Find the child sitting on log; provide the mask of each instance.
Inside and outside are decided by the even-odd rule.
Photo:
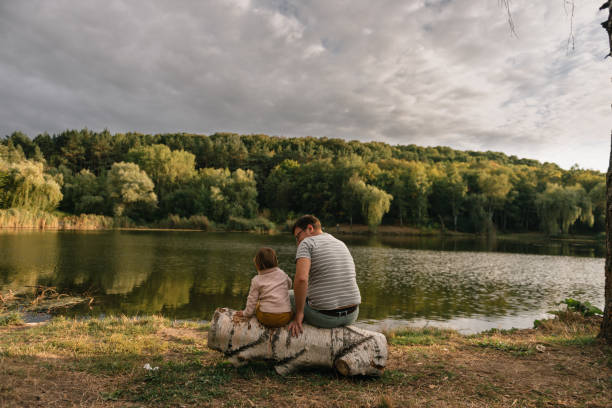
[[[289,295],[289,290],[292,285],[292,281],[284,271],[278,267],[278,260],[275,252],[272,248],[262,247],[256,254],[254,261],[258,274],[252,279],[245,310],[236,312],[235,316],[242,317],[251,317],[254,313],[258,321],[267,327],[274,328],[283,326],[290,322],[292,318],[291,305]]]

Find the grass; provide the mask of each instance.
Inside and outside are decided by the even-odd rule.
[[[460,335],[456,331],[448,329],[443,329],[432,327],[428,328],[408,328],[398,329],[384,333],[389,344],[398,345],[427,345],[440,344],[454,336]]]
[[[597,321],[569,314],[540,324],[537,329],[519,330],[492,330],[471,336],[463,336],[453,331],[435,328],[404,329],[386,333],[389,343],[389,356],[385,373],[379,378],[345,378],[329,369],[305,369],[284,377],[279,377],[267,362],[254,362],[237,369],[226,363],[224,356],[206,348],[207,324],[189,321],[174,321],[158,316],[125,317],[120,316],[86,319],[55,317],[46,325],[26,326],[14,318],[0,327],[0,406],[82,405],[87,406],[186,406],[249,407],[253,406],[338,407],[468,407],[606,406],[612,398],[612,348],[596,339]],[[158,370],[147,370],[142,367],[147,363]]]
[[[485,348],[489,348],[510,353],[517,356],[526,356],[531,355],[535,353],[535,348],[533,348],[527,344],[518,344],[511,342],[498,340],[486,339],[479,340],[474,340],[474,344],[480,347]]]
[[[130,396],[131,401],[151,403],[179,403],[184,402],[188,403],[207,402],[213,399],[226,397],[227,392],[222,388],[229,383],[235,375],[234,370],[230,365],[220,363],[210,366],[197,360],[178,362],[169,361],[162,364],[159,370],[145,372],[135,379],[139,384]]]
[[[22,316],[21,313],[12,311],[14,312],[9,312],[4,314],[0,314],[0,326],[19,325],[25,324]]]

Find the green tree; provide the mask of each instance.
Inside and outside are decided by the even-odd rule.
[[[569,229],[578,219],[592,226],[593,222],[592,202],[582,186],[578,185],[567,187],[548,183],[546,189],[541,193],[537,194],[536,203],[543,230],[550,235],[556,234],[560,231],[565,234],[569,233]]]
[[[264,204],[267,208],[271,210],[273,220],[278,221],[284,221],[290,217],[290,212],[297,212],[299,205],[299,189],[296,182],[300,169],[300,164],[294,160],[287,159],[275,166],[266,179],[263,186]]]
[[[107,176],[106,183],[108,194],[113,206],[113,212],[115,216],[121,216],[125,215],[137,218],[148,218],[157,203],[157,197],[154,191],[154,184],[145,171],[141,170],[138,165],[134,163],[119,162],[113,164]]]
[[[377,175],[375,183],[377,187],[391,194],[394,198],[391,204],[391,215],[397,219],[402,226],[407,220],[416,225],[425,224],[427,221],[427,215],[428,201],[431,185],[431,181],[429,177],[429,168],[427,164],[414,161],[408,161],[396,159],[389,159],[378,162],[381,172]]]
[[[42,163],[29,160],[24,160],[12,163],[0,160],[0,176],[3,185],[0,191],[0,201],[5,208],[16,207],[38,210],[49,211],[54,210],[62,199],[62,194],[60,184],[62,178],[55,178],[44,172]]]
[[[158,195],[161,196],[168,192],[178,183],[185,182],[195,175],[195,155],[182,150],[174,151],[162,144],[153,144],[155,145],[133,148],[128,153],[129,160],[135,163],[149,175],[156,186]]]
[[[367,185],[363,199],[363,216],[367,219],[368,227],[374,232],[380,224],[385,213],[389,211],[391,202],[393,198],[393,196],[374,186]]]
[[[171,204],[173,208],[180,210],[174,213],[184,216],[202,214],[214,221],[224,223],[231,217],[252,218],[257,214],[257,191],[254,173],[249,170],[238,169],[231,173],[228,169],[220,169],[206,168],[199,170],[198,174],[192,179],[188,185],[169,195],[168,198],[172,200]],[[181,209],[188,210],[181,213]],[[165,200],[162,206],[167,205]]]
[[[599,183],[592,188],[588,193],[593,207],[593,211],[594,221],[597,230],[604,230],[605,226],[606,212],[605,213],[606,205],[606,185],[605,181]]]
[[[467,194],[467,184],[461,175],[457,166],[451,163],[447,163],[440,171],[432,174],[432,181],[430,199],[432,211],[436,214],[441,221],[443,228],[445,224],[443,220],[447,215],[451,218],[454,230],[457,231],[458,218]]]
[[[361,180],[357,174],[354,174],[344,185],[342,191],[342,207],[349,218],[349,222],[352,230],[353,221],[353,217],[360,214],[362,212],[363,204],[362,205],[363,198],[366,193],[365,183]]]
[[[475,169],[478,192],[482,198],[481,202],[486,215],[484,228],[488,232],[492,231],[494,227],[493,219],[495,211],[503,208],[512,187],[508,173],[507,168],[501,166],[493,162],[484,162],[473,168]]]
[[[345,191],[350,194],[351,200],[347,202],[347,206],[353,206],[357,203],[361,203],[361,210],[363,218],[367,221],[368,227],[374,232],[380,224],[385,213],[389,211],[391,202],[393,198],[391,195],[376,187],[365,183],[355,174],[348,182]]]
[[[110,209],[107,204],[108,198],[106,188],[106,182],[102,176],[98,177],[90,171],[85,168],[76,174],[72,174],[69,169],[65,169],[69,171],[64,173],[64,184],[63,188],[64,196],[59,208],[65,211],[76,214],[106,214],[110,213]]]

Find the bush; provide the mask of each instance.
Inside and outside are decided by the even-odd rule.
[[[202,230],[206,231],[210,229],[210,221],[206,216],[202,215],[193,215],[187,218],[183,217],[173,214],[172,214],[157,223],[160,228],[183,229],[193,229]]]
[[[132,228],[136,227],[136,226],[135,222],[128,217],[124,216],[115,216],[113,219],[113,223],[115,228]]]
[[[595,306],[594,306],[589,302],[582,302],[571,298],[567,298],[558,304],[563,304],[567,305],[567,310],[580,313],[586,317],[598,315],[599,316],[603,316],[603,311]]]
[[[238,231],[246,231],[269,232],[275,230],[275,224],[269,220],[263,217],[258,217],[251,219],[230,216],[227,225],[227,230]]]
[[[0,326],[22,325],[25,323],[21,314],[17,312],[9,312],[9,313],[1,315],[0,316]]]
[[[105,216],[92,214],[83,214],[79,215],[65,216],[60,219],[59,225],[59,229],[70,230],[74,229],[79,230],[111,229],[114,225],[114,221],[113,218]]]

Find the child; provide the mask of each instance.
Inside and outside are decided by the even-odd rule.
[[[290,300],[288,292],[292,285],[292,281],[285,272],[278,267],[278,263],[277,256],[272,248],[262,247],[257,253],[254,259],[255,266],[258,273],[252,280],[245,310],[236,312],[236,316],[242,317],[250,317],[255,313],[258,321],[267,327],[282,327],[291,321],[292,317]]]

